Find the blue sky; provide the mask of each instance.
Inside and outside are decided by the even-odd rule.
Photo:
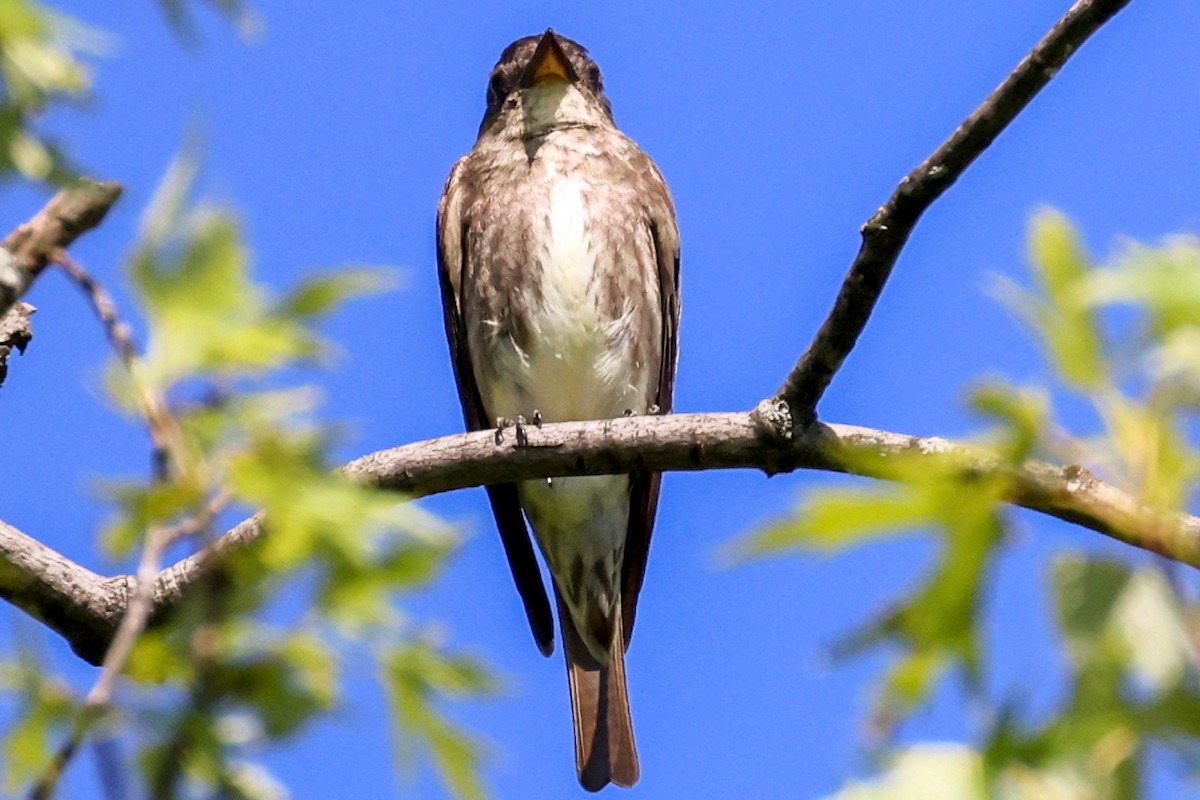
[[[906,173],[949,134],[1068,6],[1066,0],[699,4],[682,2],[397,4],[359,0],[320,4],[258,2],[263,32],[249,44],[201,12],[202,45],[182,49],[150,0],[107,5],[71,0],[61,8],[113,36],[111,52],[97,60],[95,101],[46,120],[94,175],[124,182],[128,192],[107,222],[72,252],[113,285],[143,207],[191,124],[207,134],[204,195],[240,209],[261,279],[280,288],[306,270],[351,262],[399,265],[406,275],[403,291],[356,302],[327,326],[343,353],[320,380],[330,417],[347,422],[344,458],[461,429],[442,327],[432,243],[435,205],[450,166],[474,143],[489,69],[507,42],[550,26],[588,46],[603,70],[618,124],[657,160],[675,195],[683,243],[683,324],[676,408],[681,411],[745,410],[773,392],[822,319],[859,242],[857,230]],[[1101,255],[1124,235],[1151,240],[1200,228],[1198,5],[1184,0],[1133,3],[1086,45],[1036,101],[925,217],[902,256],[874,320],[821,406],[824,419],[926,435],[965,435],[977,424],[964,409],[962,386],[983,375],[1036,383],[1044,373],[1035,348],[987,290],[997,273],[1024,279],[1024,233],[1031,213],[1045,203],[1065,210]],[[869,769],[862,731],[881,654],[832,667],[827,645],[919,577],[932,549],[919,538],[832,557],[797,557],[729,570],[718,566],[716,551],[733,538],[783,513],[804,489],[834,480],[826,476],[713,472],[668,475],[628,668],[643,778],[630,797],[818,797]],[[146,471],[145,437],[100,400],[99,375],[108,350],[85,305],[63,281],[49,275],[35,288],[36,339],[0,393],[0,518],[105,572],[91,540],[106,510],[96,499],[96,478]],[[480,490],[432,498],[424,504],[472,534],[441,584],[411,604],[414,614],[439,621],[452,641],[485,657],[507,681],[502,697],[458,710],[457,718],[491,743],[487,782],[499,798],[575,797],[569,708],[561,658],[541,659],[528,633]],[[1059,657],[1049,639],[1044,580],[1050,555],[1065,546],[1106,547],[1095,535],[1025,513],[1012,516],[1015,536],[990,588],[988,644],[997,657],[987,685],[1046,700]],[[441,795],[426,773],[413,785],[396,781],[379,693],[364,667],[337,717],[267,758],[300,797]],[[978,711],[951,678],[935,705],[903,728],[904,739],[960,739],[971,734]],[[0,196],[0,228],[25,220],[43,198],[11,188]],[[56,663],[86,686],[92,674],[54,641]],[[93,765],[79,763],[63,796],[86,796]]]

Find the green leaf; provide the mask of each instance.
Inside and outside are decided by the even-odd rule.
[[[1143,405],[1114,393],[1107,393],[1097,402],[1103,412],[1109,433],[1108,444],[1115,453],[1128,482],[1135,485],[1144,504],[1163,512],[1173,512],[1183,506],[1197,473],[1197,457],[1188,443],[1182,427],[1170,409],[1150,404]]]
[[[1135,716],[1140,727],[1148,733],[1173,743],[1185,752],[1194,751],[1200,736],[1200,698],[1193,687],[1178,684],[1169,691],[1159,695],[1150,704],[1135,711]]]
[[[1097,389],[1108,379],[1099,322],[1092,307],[1091,293],[1092,267],[1077,234],[1063,214],[1052,210],[1043,210],[1034,216],[1030,226],[1030,260],[1045,299],[1034,299],[1033,315],[1039,334],[1048,350],[1058,372],[1067,382],[1085,391]]]
[[[131,679],[138,682],[159,684],[168,682],[181,683],[194,677],[194,663],[186,649],[168,629],[158,628],[145,631],[138,637],[127,661],[124,674]]]
[[[794,549],[833,551],[902,532],[911,532],[927,525],[933,516],[926,495],[907,487],[895,487],[860,489],[824,489],[813,491],[789,519],[780,521],[741,540],[731,551],[731,556],[738,560]]]
[[[325,315],[349,299],[359,296],[379,293],[395,286],[394,272],[383,268],[343,268],[327,274],[308,278],[293,289],[281,300],[278,310],[281,316],[309,319]]]
[[[291,795],[283,785],[262,765],[244,761],[238,761],[227,764],[219,782],[221,792],[220,797],[229,800],[290,800]]]
[[[49,108],[84,96],[91,86],[90,71],[77,59],[77,52],[85,49],[98,38],[79,23],[63,15],[51,12],[31,0],[3,0],[0,4],[0,160],[0,178],[15,170],[29,180],[62,183],[73,178],[65,159],[52,142],[36,129],[36,122]]]
[[[1093,292],[1097,302],[1105,304],[1129,304],[1148,316],[1147,335],[1151,341],[1180,330],[1200,327],[1200,240],[1193,236],[1171,238],[1158,248],[1129,242],[1114,267],[1098,277]]]
[[[426,585],[439,574],[449,552],[449,542],[442,546],[418,542],[400,542],[389,552],[380,554],[365,565],[353,563],[333,555],[327,556],[328,577],[318,589],[319,606],[342,630],[359,631],[373,627],[385,626],[395,620],[395,611],[389,601],[392,592]]]
[[[434,702],[435,694],[450,694],[466,698],[492,691],[494,682],[477,661],[444,654],[427,641],[418,640],[394,648],[383,655],[381,664],[389,691],[394,729],[401,763],[412,764],[412,754],[405,745],[421,744],[428,749],[442,779],[456,796],[465,800],[478,800],[487,796],[479,775],[481,745],[437,711]]]
[[[994,440],[989,447],[1008,463],[1018,465],[1030,458],[1037,449],[1052,418],[1049,397],[1044,389],[1012,387],[1000,381],[993,380],[978,384],[970,393],[970,404],[975,410],[997,421],[1000,426],[998,431],[990,438]]]
[[[1059,624],[1065,639],[1068,653],[1077,665],[1085,663],[1095,657],[1097,649],[1106,646],[1105,639],[1114,607],[1130,580],[1131,574],[1128,567],[1121,563],[1109,560],[1092,560],[1073,555],[1057,558],[1053,567],[1052,581]]]
[[[1059,621],[1065,637],[1072,668],[1066,701],[1037,731],[1023,732],[1008,713],[1002,716],[990,734],[986,762],[993,782],[1042,788],[1069,775],[1083,797],[1132,798],[1140,796],[1146,749],[1153,738],[1185,748],[1199,729],[1200,702],[1189,674],[1193,647],[1184,630],[1177,600],[1160,572],[1151,568],[1134,570],[1116,560],[1067,555],[1058,560],[1053,571]],[[1130,677],[1137,677],[1150,693],[1131,691]]]
[[[337,699],[337,662],[335,654],[329,646],[311,634],[297,633],[275,641],[263,642],[254,638],[239,637],[227,651],[224,658],[213,666],[213,685],[219,694],[251,710],[270,738],[278,738],[293,734],[320,712],[330,709]]]
[[[106,551],[113,558],[126,557],[143,542],[147,531],[153,526],[167,526],[191,514],[204,503],[204,495],[197,487],[172,483],[136,484],[132,483],[120,484],[113,482],[101,487],[102,491],[118,505],[118,513],[108,525],[103,538]]]
[[[50,761],[52,750],[58,743],[75,714],[75,706],[70,689],[64,682],[47,672],[28,650],[23,650],[18,659],[5,664],[5,683],[11,686],[20,703],[11,726],[0,740],[0,763],[4,764],[2,789],[6,793],[15,793],[19,788],[44,771]]]
[[[946,647],[921,647],[908,651],[893,662],[888,668],[878,691],[873,715],[875,726],[881,729],[881,733],[887,733],[899,719],[908,714],[927,698],[936,686],[937,682],[954,663],[953,653]]]
[[[1074,306],[1079,300],[1078,291],[1090,272],[1090,261],[1079,239],[1079,235],[1065,215],[1055,209],[1041,209],[1031,220],[1029,234],[1030,258],[1042,288],[1054,306],[1060,308]]]
[[[951,451],[870,459],[862,468],[875,474],[888,474],[909,482],[898,486],[878,486],[862,490],[829,489],[812,492],[793,518],[743,540],[735,552],[743,558],[793,548],[827,550],[857,544],[874,537],[923,528],[939,531],[943,544],[935,566],[919,586],[872,621],[843,638],[834,648],[835,657],[843,658],[879,644],[898,643],[903,652],[881,683],[874,715],[886,728],[924,702],[941,676],[953,665],[962,665],[971,684],[979,683],[979,638],[975,628],[985,581],[1003,530],[996,506],[1009,490],[1007,477],[972,471],[970,458]]]
[[[144,219],[141,238],[130,264],[130,275],[152,325],[145,360],[152,385],[160,391],[187,376],[203,373],[227,377],[259,373],[318,355],[322,348],[320,340],[303,322],[303,316],[290,307],[273,305],[265,289],[250,278],[250,261],[235,218],[227,212],[201,208],[192,211],[187,206],[197,169],[194,156],[186,155],[175,162]],[[337,299],[332,293],[348,294],[351,289],[338,283],[338,290],[327,289],[322,301],[330,305]],[[349,280],[357,291],[365,290],[364,279]],[[310,297],[309,306],[320,302]]]
[[[972,685],[978,685],[980,672],[979,637],[976,629],[984,586],[1003,529],[995,510],[995,498],[985,490],[966,491],[923,486],[936,510],[934,519],[944,534],[944,544],[935,566],[920,586],[875,622],[849,637],[840,650],[849,654],[872,645],[895,641],[904,646],[904,654],[890,669],[880,688],[875,710],[880,726],[888,727],[923,703],[947,668],[960,663]]]

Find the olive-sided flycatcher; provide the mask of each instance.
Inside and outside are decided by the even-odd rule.
[[[677,349],[679,239],[672,199],[657,166],[615,126],[599,69],[582,46],[549,30],[514,42],[502,54],[490,76],[486,110],[474,148],[454,166],[439,204],[437,227],[438,257],[446,325],[465,420],[472,431],[519,422],[592,420],[671,411]],[[644,573],[660,484],[659,474],[567,477],[488,487],[489,497],[508,560],[539,648],[548,655],[553,647],[553,619],[524,521],[527,516],[552,576],[567,665],[575,729],[577,769],[581,785],[594,792],[610,782],[629,787],[640,775],[628,704],[624,662]]]

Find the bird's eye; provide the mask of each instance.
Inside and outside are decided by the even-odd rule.
[[[587,69],[586,79],[589,86],[595,93],[599,94],[603,92],[603,83],[601,74],[599,68],[595,64],[591,64]]]
[[[489,106],[494,106],[499,105],[504,98],[506,94],[503,76],[499,74],[495,74],[491,78],[489,83],[487,100]]]

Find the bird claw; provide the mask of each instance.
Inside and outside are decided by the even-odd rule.
[[[498,417],[496,421],[495,442],[497,446],[502,445],[504,438],[504,431],[509,428],[513,428],[515,441],[518,447],[524,447],[528,446],[528,438],[525,429],[526,420],[523,415],[518,415],[515,420],[504,417]],[[539,419],[534,421],[536,425],[540,421],[540,414]]]

